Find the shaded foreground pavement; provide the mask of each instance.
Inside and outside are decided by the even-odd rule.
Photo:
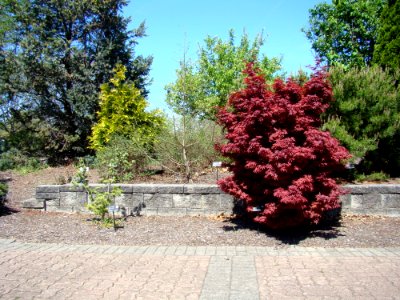
[[[328,249],[320,248],[290,247],[286,248],[230,246],[187,247],[183,246],[113,246],[44,244],[24,243],[11,240],[0,239],[0,299],[182,299],[357,299],[400,299],[400,248],[334,248]]]

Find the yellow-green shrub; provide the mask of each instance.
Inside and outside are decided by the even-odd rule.
[[[101,85],[100,100],[100,111],[98,111],[98,121],[92,128],[92,134],[89,139],[90,141],[90,148],[97,150],[101,149],[108,144],[113,136],[118,135],[128,138],[140,138],[140,143],[149,148],[160,131],[164,123],[164,118],[161,112],[157,110],[149,112],[145,110],[147,106],[147,102],[141,94],[140,90],[133,84],[125,81],[126,67],[118,64],[114,70],[114,76],[109,83]]]

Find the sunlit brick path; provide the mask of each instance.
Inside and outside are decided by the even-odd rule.
[[[400,299],[400,248],[343,249],[337,248],[332,249],[293,247],[275,249],[268,247],[200,247],[150,246],[146,247],[124,246],[32,244],[0,239],[0,299],[7,299],[255,299]]]

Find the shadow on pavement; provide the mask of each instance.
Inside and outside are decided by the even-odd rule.
[[[282,230],[275,230],[264,228],[253,222],[250,219],[242,217],[237,217],[226,221],[229,225],[224,225],[223,228],[226,231],[249,230],[256,231],[261,234],[265,234],[266,236],[275,238],[284,244],[291,245],[297,245],[303,240],[311,238],[320,238],[328,240],[336,238],[340,236],[344,236],[344,234],[340,233],[340,219],[331,220],[322,222],[318,225],[311,226],[305,226],[297,228],[293,228]]]

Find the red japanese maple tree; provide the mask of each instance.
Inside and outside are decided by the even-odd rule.
[[[258,75],[252,64],[248,64],[246,71],[245,88],[234,93],[230,96],[227,106],[218,112],[218,121],[225,129],[227,142],[222,145],[217,145],[217,149],[232,161],[228,166],[233,175],[217,182],[222,190],[243,201],[247,212],[256,222],[275,229],[291,227],[311,223],[318,224],[325,212],[339,207],[341,191],[332,174],[343,167],[342,162],[350,157],[348,152],[330,133],[321,130],[320,114],[324,112],[332,99],[332,91],[324,71],[316,70],[309,81],[302,86],[290,79],[285,82],[276,79],[271,89],[267,87],[264,78]]]

